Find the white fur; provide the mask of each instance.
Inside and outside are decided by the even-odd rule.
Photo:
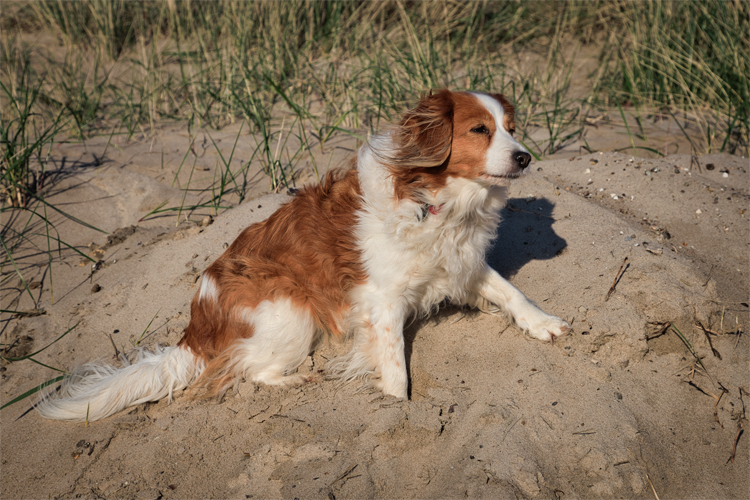
[[[203,301],[209,299],[214,302],[218,301],[219,292],[215,280],[207,273],[203,273],[199,294],[199,301]]]
[[[127,407],[150,401],[156,401],[168,396],[171,402],[173,392],[185,388],[200,375],[204,367],[192,354],[188,349],[179,347],[157,347],[153,354],[140,348],[133,364],[118,368],[102,363],[90,363],[77,368],[63,383],[59,391],[50,393],[37,403],[36,408],[42,416],[50,419],[75,421],[96,420],[109,416]]]
[[[244,309],[239,312],[241,319],[252,326],[254,330],[253,336],[238,342],[231,348],[230,370],[234,373],[243,375],[252,381],[272,385],[285,385],[300,381],[302,377],[288,374],[297,368],[310,353],[316,331],[314,322],[307,312],[293,305],[291,299],[281,299],[274,302],[263,301],[255,309]]]
[[[533,337],[545,341],[552,341],[556,337],[564,333],[564,327],[570,327],[565,322],[544,312],[534,303],[501,276],[493,269],[486,265],[478,282],[479,294],[493,304],[501,305],[513,318],[519,327]]]

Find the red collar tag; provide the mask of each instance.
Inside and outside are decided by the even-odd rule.
[[[433,215],[438,215],[442,209],[444,205],[445,204],[441,204],[441,205],[436,207],[436,206],[429,205],[428,208],[429,213]]]

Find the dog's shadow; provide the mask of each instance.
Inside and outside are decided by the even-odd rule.
[[[524,265],[534,260],[549,260],[560,254],[567,246],[566,240],[556,234],[552,226],[555,221],[552,215],[555,204],[545,198],[515,198],[509,199],[501,214],[502,220],[499,226],[497,238],[488,250],[486,258],[488,264],[506,278],[514,276]],[[416,336],[426,321],[441,322],[454,314],[457,309],[448,305],[429,319],[416,321],[404,328],[406,363],[411,374],[410,363],[413,343]],[[466,314],[475,314],[475,311],[467,310]]]
[[[501,212],[502,220],[498,229],[498,236],[488,251],[486,258],[488,264],[506,278],[514,276],[524,265],[533,260],[549,260],[560,254],[567,245],[566,241],[555,233],[553,226],[555,220],[552,215],[555,205],[546,198],[532,199],[513,198],[509,200]]]

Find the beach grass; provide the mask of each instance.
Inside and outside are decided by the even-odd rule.
[[[669,107],[695,115],[708,136],[702,147],[733,152],[747,147],[747,126],[750,109],[749,71],[746,55],[750,50],[747,3],[741,2],[602,1],[580,2],[366,2],[344,1],[237,2],[144,2],[85,0],[77,2],[45,1],[13,4],[3,13],[4,59],[19,44],[25,47],[28,63],[38,69],[26,86],[43,94],[36,104],[47,116],[62,110],[81,137],[100,132],[105,125],[120,122],[129,134],[147,131],[163,120],[186,120],[195,126],[220,127],[244,118],[261,136],[263,160],[272,165],[273,122],[289,112],[316,133],[319,143],[344,130],[374,132],[395,118],[425,90],[443,87],[506,92],[514,99],[527,126],[547,129],[548,136],[536,152],[542,155],[554,152],[564,137],[579,127],[573,117],[583,102],[590,106]],[[60,46],[50,51],[41,46],[30,49],[20,35],[45,32],[55,37]],[[572,62],[584,52],[597,60],[571,83]],[[19,62],[3,61],[5,80]]]

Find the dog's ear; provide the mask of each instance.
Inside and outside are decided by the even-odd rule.
[[[448,158],[451,152],[453,128],[454,100],[452,94],[449,90],[443,89],[423,97],[416,107],[406,113],[393,133],[393,138],[397,148],[389,159],[394,166],[413,167],[433,167],[442,165]]]

